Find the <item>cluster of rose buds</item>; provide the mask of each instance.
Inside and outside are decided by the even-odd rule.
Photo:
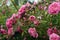
[[[14,24],[18,21],[15,19],[19,19],[25,14],[26,10],[26,3],[25,5],[21,5],[23,6],[19,9],[17,14],[14,13],[11,17],[7,19],[6,24],[6,26],[8,30],[8,35],[11,35],[13,31],[13,24]],[[19,28],[18,30],[20,30]]]
[[[31,21],[36,25],[40,24],[39,23],[39,19],[38,21],[35,16],[31,15],[29,18],[30,22]]]
[[[48,13],[54,15],[58,14],[60,10],[60,2],[53,2],[53,3],[49,5],[48,9]]]
[[[7,32],[4,28],[3,30],[3,26],[1,24],[0,27],[0,33],[3,34],[7,34]]]
[[[8,35],[13,33],[13,23],[14,25],[17,21],[15,16],[17,15],[13,14],[10,18],[8,18],[6,22],[6,26],[8,30]]]
[[[52,28],[48,28],[47,33],[49,37],[52,33],[57,33],[58,31],[56,27]]]
[[[35,16],[31,15],[29,18],[30,21],[33,21],[37,18]]]
[[[49,40],[60,40],[60,36],[56,33],[58,33],[58,30],[55,28],[57,27],[53,28],[48,28],[47,33],[49,37]]]
[[[28,32],[32,37],[37,38],[38,37],[38,33],[37,33],[35,28],[30,28],[29,27]]]

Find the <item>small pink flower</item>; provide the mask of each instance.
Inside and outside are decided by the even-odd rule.
[[[6,20],[6,24],[7,28],[11,28],[12,26],[13,23],[14,25],[17,21],[16,18],[16,14],[13,14],[11,17]]]
[[[0,32],[3,34],[7,34],[7,31],[4,29],[0,29]]]
[[[39,23],[39,21],[37,20],[35,20],[33,21],[35,25],[38,25]]]
[[[49,36],[49,40],[59,40],[60,37],[58,37],[60,36],[54,33],[53,33]]]
[[[19,10],[20,13],[22,11],[20,10],[25,10],[26,9],[26,5],[22,5]]]
[[[59,2],[53,2],[53,3],[49,5],[48,9],[48,13],[51,14],[55,15],[58,14],[60,9],[58,8],[60,7]]]
[[[52,28],[48,28],[47,33],[49,37],[53,32],[53,29]]]
[[[21,11],[17,13],[22,16],[23,15],[25,14],[25,10],[21,10]]]
[[[26,4],[27,7],[30,7],[31,5],[28,1]]]
[[[13,23],[11,19],[7,19],[6,24],[7,28],[11,28],[12,27],[12,23]]]
[[[37,33],[35,28],[30,28],[29,27],[28,32],[32,37],[37,38],[38,37],[38,33]]]
[[[8,31],[8,35],[12,35],[13,33],[13,28],[9,28]]]
[[[25,14],[26,9],[26,5],[22,5],[20,9],[18,11],[19,14],[21,15]]]
[[[35,16],[31,15],[29,18],[30,21],[33,21],[37,18]]]

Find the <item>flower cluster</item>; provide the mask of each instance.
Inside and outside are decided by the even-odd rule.
[[[8,30],[8,35],[11,35],[13,32],[13,24],[16,24],[18,18],[19,20],[22,16],[23,18],[24,13],[25,15],[26,9],[26,5],[22,5],[22,7],[18,10],[18,14],[16,14],[14,13],[11,17],[7,19],[6,24],[6,26]],[[20,30],[19,28],[18,30]]]
[[[58,31],[56,27],[54,28],[48,28],[47,33],[49,36],[53,33],[57,33]]]
[[[57,29],[56,30],[56,26],[55,28],[49,28],[47,31],[48,37],[49,35],[49,40],[60,40],[60,36],[56,33],[59,33]]]
[[[17,23],[16,22],[15,14],[14,13],[11,17],[6,20],[6,26],[8,30],[8,35],[13,33],[13,24]]]
[[[38,32],[42,33],[42,32],[40,32],[40,30],[37,32],[36,28],[38,28],[39,29],[39,27],[34,27],[34,26],[40,26],[39,24],[40,24],[41,21],[41,24],[43,25],[43,24],[46,24],[50,20],[51,21],[51,19],[48,19],[48,21],[47,20],[45,20],[45,17],[48,18],[50,15],[49,14],[52,14],[52,16],[58,14],[60,12],[60,9],[59,8],[60,8],[60,2],[54,2],[53,3],[49,5],[49,7],[48,7],[48,12],[49,14],[47,14],[47,12],[43,15],[43,12],[41,12],[42,14],[41,15],[43,15],[44,19],[42,18],[42,16],[40,16],[40,14],[38,13],[38,9],[36,13],[38,13],[39,15],[38,15],[39,17],[37,18],[36,16],[33,15],[29,15],[27,14],[31,9],[34,9],[34,11],[30,13],[32,13],[37,10],[33,8],[33,6],[37,8],[36,6],[38,6],[38,8],[42,11],[44,9],[44,12],[47,9],[47,7],[45,7],[41,5],[35,5],[38,4],[38,1],[35,0],[35,1],[33,5],[32,5],[28,2],[24,5],[21,6],[20,9],[18,10],[17,14],[15,13],[10,17],[6,21],[6,27],[7,27],[7,31],[4,29],[3,28],[0,28],[0,33],[2,33],[2,34],[8,34],[9,37],[10,35],[14,35],[14,33],[17,31],[17,32],[22,33],[22,36],[24,35],[25,32],[27,33],[25,30],[24,33],[22,33],[23,31],[20,26],[25,27],[26,25],[24,24],[25,23],[27,24],[27,26],[29,26],[29,27],[26,27],[27,29],[26,29],[28,31],[28,34],[34,38],[38,38],[39,35],[38,35]],[[60,40],[60,36],[58,35],[59,32],[58,31],[56,27],[53,28],[54,27],[48,28],[47,33],[48,36],[49,36],[49,40]],[[16,29],[14,30],[14,27],[13,26],[16,24],[17,25]],[[34,26],[32,25],[33,27],[30,26],[30,22],[34,24]],[[50,26],[52,26],[52,23],[50,23]],[[28,9],[28,12],[27,12],[27,9]],[[25,16],[28,16],[28,17],[25,17]],[[41,28],[44,28],[41,26]],[[44,38],[47,36],[44,36]],[[40,20],[38,18],[40,18]],[[21,24],[23,24],[23,26]],[[22,19],[20,20],[20,19]],[[42,22],[42,21],[44,21]],[[19,24],[19,23],[21,23]],[[30,28],[28,29],[28,28]],[[32,7],[31,7],[32,6]],[[29,10],[30,9],[30,10]],[[48,15],[48,16],[47,16]],[[46,16],[47,16],[47,17]],[[19,21],[20,21],[20,22]],[[16,23],[17,23],[17,24]],[[28,23],[29,23],[29,24]],[[44,26],[45,26],[45,25]],[[41,29],[42,30],[42,29]],[[44,31],[44,30],[43,30]],[[43,33],[44,34],[44,33]]]

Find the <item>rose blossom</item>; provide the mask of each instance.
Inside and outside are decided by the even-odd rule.
[[[33,21],[37,18],[35,16],[31,15],[29,18],[30,21]]]
[[[60,40],[59,37],[60,39],[59,35],[58,35],[54,33],[53,33],[49,36],[49,40]]]
[[[38,33],[37,33],[35,28],[30,28],[29,27],[28,32],[32,37],[37,38],[38,37]]]
[[[49,37],[53,32],[53,29],[52,28],[48,28],[47,33]]]
[[[57,33],[58,31],[56,27],[52,28],[48,28],[47,33],[49,37],[52,33]]]
[[[59,10],[60,7],[59,2],[53,2],[53,3],[49,5],[48,9],[48,13],[51,14],[56,15],[54,14],[58,14],[60,9]]]
[[[21,15],[25,14],[26,9],[26,5],[22,5],[20,9],[18,11],[19,14]]]
[[[11,19],[9,17],[6,21],[6,24],[7,28],[11,28],[12,27],[12,23],[13,23]]]
[[[16,14],[13,14],[11,17],[6,20],[6,24],[7,28],[11,28],[12,26],[13,23],[14,25],[17,21],[16,18]]]
[[[9,28],[8,31],[8,35],[12,35],[13,33],[13,28]]]
[[[7,31],[4,29],[0,29],[0,32],[3,34],[7,34]]]

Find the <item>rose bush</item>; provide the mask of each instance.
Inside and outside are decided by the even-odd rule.
[[[38,0],[32,0],[34,1],[30,0],[29,2],[29,0],[26,2],[18,6],[15,2],[11,0],[12,4],[11,5],[9,4],[11,6],[6,5],[6,3],[3,3],[6,2],[7,0],[3,2],[1,7],[0,12],[1,10],[0,15],[1,13],[0,18],[0,40],[60,40],[60,8],[59,10],[60,6],[60,1],[55,1],[57,0],[53,1],[49,0],[50,1],[46,0],[42,0],[44,1],[41,0],[36,1]]]

